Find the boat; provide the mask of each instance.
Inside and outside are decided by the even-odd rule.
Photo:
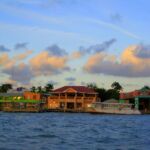
[[[142,113],[137,109],[133,107],[133,104],[125,103],[115,103],[99,102],[94,102],[96,103],[91,103],[93,104],[89,105],[89,108],[91,108],[91,113],[107,114],[115,114],[130,115],[138,115]]]

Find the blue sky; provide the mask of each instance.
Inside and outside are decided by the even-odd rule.
[[[110,88],[111,82],[118,80],[123,86],[126,91],[139,88],[144,85],[149,85],[149,80],[150,72],[146,71],[150,65],[149,58],[144,58],[145,54],[149,55],[150,48],[149,47],[149,34],[148,29],[150,25],[149,7],[150,3],[149,0],[128,0],[124,1],[118,0],[53,0],[1,0],[0,7],[0,48],[1,60],[8,58],[7,62],[0,62],[1,68],[1,83],[6,82],[11,82],[17,85],[26,85],[30,86],[34,85],[43,85],[48,82],[52,82],[56,84],[55,87],[70,84],[79,85],[83,85],[90,82],[94,82],[101,87]],[[128,57],[128,53],[126,49],[133,45],[137,47],[130,50],[134,51],[134,55],[125,62],[125,57]],[[61,67],[56,65],[57,57],[64,63]],[[41,59],[41,56],[47,60],[36,65],[37,60]],[[138,70],[132,71],[134,69],[138,66],[142,66],[143,61],[147,63]],[[73,54],[81,52],[82,56],[75,58]],[[18,56],[16,60],[16,55],[26,55],[20,60],[18,60]],[[25,78],[22,72],[25,72],[32,77]],[[16,49],[15,44],[21,44],[20,48]],[[108,43],[113,39],[115,40],[108,47]],[[65,55],[59,55],[62,51],[66,51]],[[109,66],[114,62],[113,66],[109,69]],[[26,82],[21,82],[21,76],[24,81],[27,80]],[[53,53],[54,51],[58,51],[57,55]],[[18,72],[19,78],[14,74]],[[108,70],[104,69],[104,66],[108,68]],[[20,66],[20,70],[16,69]],[[48,49],[49,46],[52,49]],[[92,65],[90,61],[93,61]],[[138,58],[133,58],[135,56]]]

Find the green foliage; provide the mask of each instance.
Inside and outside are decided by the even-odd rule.
[[[47,84],[46,85],[43,89],[41,86],[36,87],[34,86],[29,90],[32,92],[42,93],[46,93],[51,92],[54,87],[53,84],[49,83]]]
[[[96,93],[97,91],[98,95],[101,99],[101,101],[104,101],[110,99],[119,99],[120,91],[121,89],[122,91],[122,87],[118,82],[114,82],[114,84],[113,82],[111,86],[112,88],[113,89],[109,89],[107,90],[103,88],[99,88],[96,84],[91,83],[86,86],[92,88],[95,90]]]
[[[119,99],[119,95],[120,95],[119,91],[115,89],[108,89],[106,92],[106,100],[109,99],[113,99],[111,98],[115,99]]]
[[[4,98],[6,99],[0,99],[0,103],[8,102],[13,103],[41,103],[41,101],[37,100],[23,99],[17,100],[19,99],[6,98],[8,99]]]
[[[150,90],[150,87],[146,85],[142,88],[141,89],[142,91],[149,90]]]
[[[111,87],[116,90],[119,91],[121,91],[123,89],[119,82],[116,82],[116,81],[112,83]]]
[[[31,92],[36,92],[36,87],[34,85],[31,89]]]
[[[106,91],[107,92],[104,88],[98,88],[95,90],[98,94],[98,97],[102,98],[101,99],[101,101],[103,101],[107,99]]]
[[[98,88],[96,84],[94,83],[90,83],[86,85],[88,86],[87,87],[91,88],[95,90],[99,89]]]
[[[52,91],[54,87],[53,84],[49,83],[47,84],[46,84],[45,88],[45,92],[51,92]]]
[[[37,88],[37,92],[39,93],[43,93],[42,87],[40,86],[38,87]]]
[[[0,91],[1,93],[5,93],[10,89],[12,89],[12,84],[2,84],[0,87]]]

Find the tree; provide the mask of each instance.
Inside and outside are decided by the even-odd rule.
[[[36,92],[36,87],[34,85],[31,89],[31,92]]]
[[[123,89],[121,85],[120,86],[119,82],[116,82],[116,81],[112,83],[111,87],[117,91],[121,91]]]
[[[150,90],[150,87],[146,85],[142,88],[140,89],[142,90]]]
[[[40,93],[44,92],[42,91],[42,87],[40,86],[37,87],[37,92]]]
[[[0,87],[0,92],[5,93],[10,89],[12,89],[12,84],[2,84]]]
[[[100,97],[102,102],[105,100],[106,100],[107,96],[106,94],[106,90],[103,88],[97,88],[96,91],[98,93],[98,97]]]
[[[96,84],[94,83],[91,83],[87,84],[87,87],[94,89],[96,91],[98,88]]]
[[[115,89],[108,89],[106,92],[106,100],[114,98],[112,99],[119,99],[119,95],[120,95],[119,91]]]
[[[54,87],[53,84],[49,83],[47,84],[46,84],[45,88],[45,92],[51,92]]]
[[[100,88],[94,83],[90,83],[86,86],[93,89],[96,90],[94,91],[98,93],[98,98],[99,96],[101,98],[101,102],[102,101],[106,100],[107,96],[106,94],[106,90],[104,88]]]

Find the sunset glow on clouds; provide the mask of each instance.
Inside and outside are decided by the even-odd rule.
[[[137,56],[138,50],[140,46],[141,45],[133,45],[135,46],[130,46],[124,50],[119,58],[116,57],[112,55],[112,56],[105,53],[97,53],[89,57],[88,61],[87,62],[84,67],[84,68],[87,72],[94,73],[101,73],[109,75],[121,76],[128,77],[148,77],[150,76],[150,72],[148,68],[150,68],[150,57],[148,58],[141,58]],[[141,50],[144,51],[144,49]]]
[[[11,58],[8,53],[3,53],[0,58],[1,71],[4,73],[9,75],[11,80],[25,84],[29,84],[31,79],[32,80],[35,76],[36,77],[44,75],[49,77],[52,75],[62,74],[65,72],[70,72],[71,69],[73,69],[72,66],[69,66],[69,62],[73,61],[72,56],[73,55],[79,51],[74,51],[72,54],[68,55],[58,56],[50,54],[47,50],[45,50],[36,55],[32,55],[33,51],[29,50],[28,50],[22,53],[18,54],[17,54]],[[141,45],[133,45],[126,48],[119,57],[116,56],[104,51],[96,52],[94,54],[90,54],[87,59],[85,63],[81,67],[83,72],[85,72],[91,74],[101,74],[117,76],[128,77],[149,77],[150,75],[150,71],[146,68],[150,68],[150,57],[148,58],[141,57],[137,54],[142,50],[144,54],[145,49],[141,49]],[[24,59],[28,58],[30,55],[30,59],[25,63],[24,64]],[[81,54],[80,57],[75,58],[77,59],[81,59],[79,58],[85,56]],[[72,79],[76,80],[76,78],[70,77],[66,79]]]
[[[122,1],[118,0],[114,1],[110,0],[103,1],[99,0],[80,1],[76,0],[72,1],[62,0],[57,1],[49,0],[44,1],[40,0],[34,1],[35,0],[28,1],[24,0],[18,1],[2,0],[0,6],[0,32],[1,36],[0,41],[0,65],[1,83],[9,82],[18,85],[27,86],[38,85],[42,86],[48,82],[58,83],[55,86],[70,85],[85,85],[91,82],[97,83],[98,86],[102,87],[109,88],[112,82],[119,81],[124,86],[124,90],[137,89],[144,85],[150,85],[149,81],[150,77],[150,50],[148,29],[150,24],[149,15],[145,12],[149,10],[149,0],[141,1],[134,0],[132,1]],[[137,11],[137,7],[141,9],[146,11],[141,12]]]
[[[61,73],[64,71],[69,71],[69,66],[68,68],[67,63],[68,59],[67,56],[57,56],[49,54],[49,52],[47,51],[43,51],[40,53],[34,56],[33,56],[25,63],[22,61],[32,54],[32,51],[28,50],[23,53],[19,54],[16,54],[14,57],[10,58],[9,54],[5,53],[0,57],[0,63],[2,72],[9,75],[11,80],[17,81],[23,83],[30,83],[30,80],[35,77],[37,76],[44,75],[49,76],[55,74]]]

